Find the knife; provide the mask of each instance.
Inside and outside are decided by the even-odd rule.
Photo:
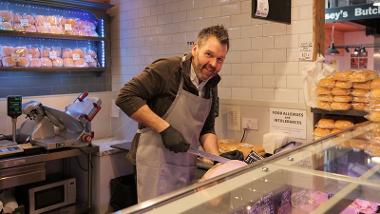
[[[191,154],[206,158],[211,160],[214,161],[221,163],[227,163],[225,162],[229,161],[231,160],[217,155],[216,155],[203,151],[200,150],[195,147],[191,146],[190,147],[187,152]]]

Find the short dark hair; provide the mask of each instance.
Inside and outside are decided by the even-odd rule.
[[[214,36],[216,37],[221,44],[226,44],[227,46],[227,51],[229,48],[229,38],[227,29],[222,25],[214,25],[216,26],[212,26],[202,29],[199,33],[197,37],[197,41],[198,45],[201,45],[201,43],[209,38],[209,37]]]

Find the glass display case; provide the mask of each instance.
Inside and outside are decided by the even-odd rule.
[[[108,4],[82,1],[46,0],[37,1],[17,0],[1,0],[0,8],[0,77],[6,84],[2,86],[4,90],[0,94],[0,98],[10,93],[17,93],[23,95],[42,95],[79,92],[84,90],[93,91],[105,91],[110,89],[110,50],[109,27],[110,19],[106,12],[112,5]],[[81,82],[82,86],[77,82],[83,79],[89,80]],[[50,85],[42,81],[47,78]],[[22,82],[24,90],[17,84]],[[47,77],[48,73],[58,76]],[[43,79],[39,73],[45,73]],[[91,76],[90,73],[95,73],[96,77]],[[73,72],[82,74],[69,74]],[[43,88],[39,85],[48,86]],[[93,83],[98,82],[98,86]]]
[[[157,198],[117,212],[120,213],[245,213],[379,213],[380,206],[380,124],[368,122],[364,122],[344,131],[321,139],[291,151],[283,152],[266,159],[203,182],[196,183],[190,186]]]

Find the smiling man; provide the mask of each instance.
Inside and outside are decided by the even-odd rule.
[[[220,80],[219,73],[223,64],[229,48],[228,32],[224,27],[219,25],[209,27],[201,30],[193,47],[191,53],[181,57],[171,57],[156,60],[130,81],[120,90],[116,103],[125,113],[139,123],[139,128],[132,142],[132,148],[129,154],[129,159],[136,164],[138,199],[139,203],[187,185],[194,179],[196,166],[196,157],[186,152],[190,146],[202,146],[205,151],[231,159],[242,159],[242,154],[237,151],[231,153],[219,154],[217,139],[214,127],[217,104],[217,85]]]

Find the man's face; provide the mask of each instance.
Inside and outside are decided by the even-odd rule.
[[[193,61],[193,65],[195,72],[197,76],[200,81],[205,81],[214,76],[220,71],[224,62],[227,52],[227,44],[221,44],[216,37],[212,36],[202,41],[201,44],[195,44],[192,49]]]

